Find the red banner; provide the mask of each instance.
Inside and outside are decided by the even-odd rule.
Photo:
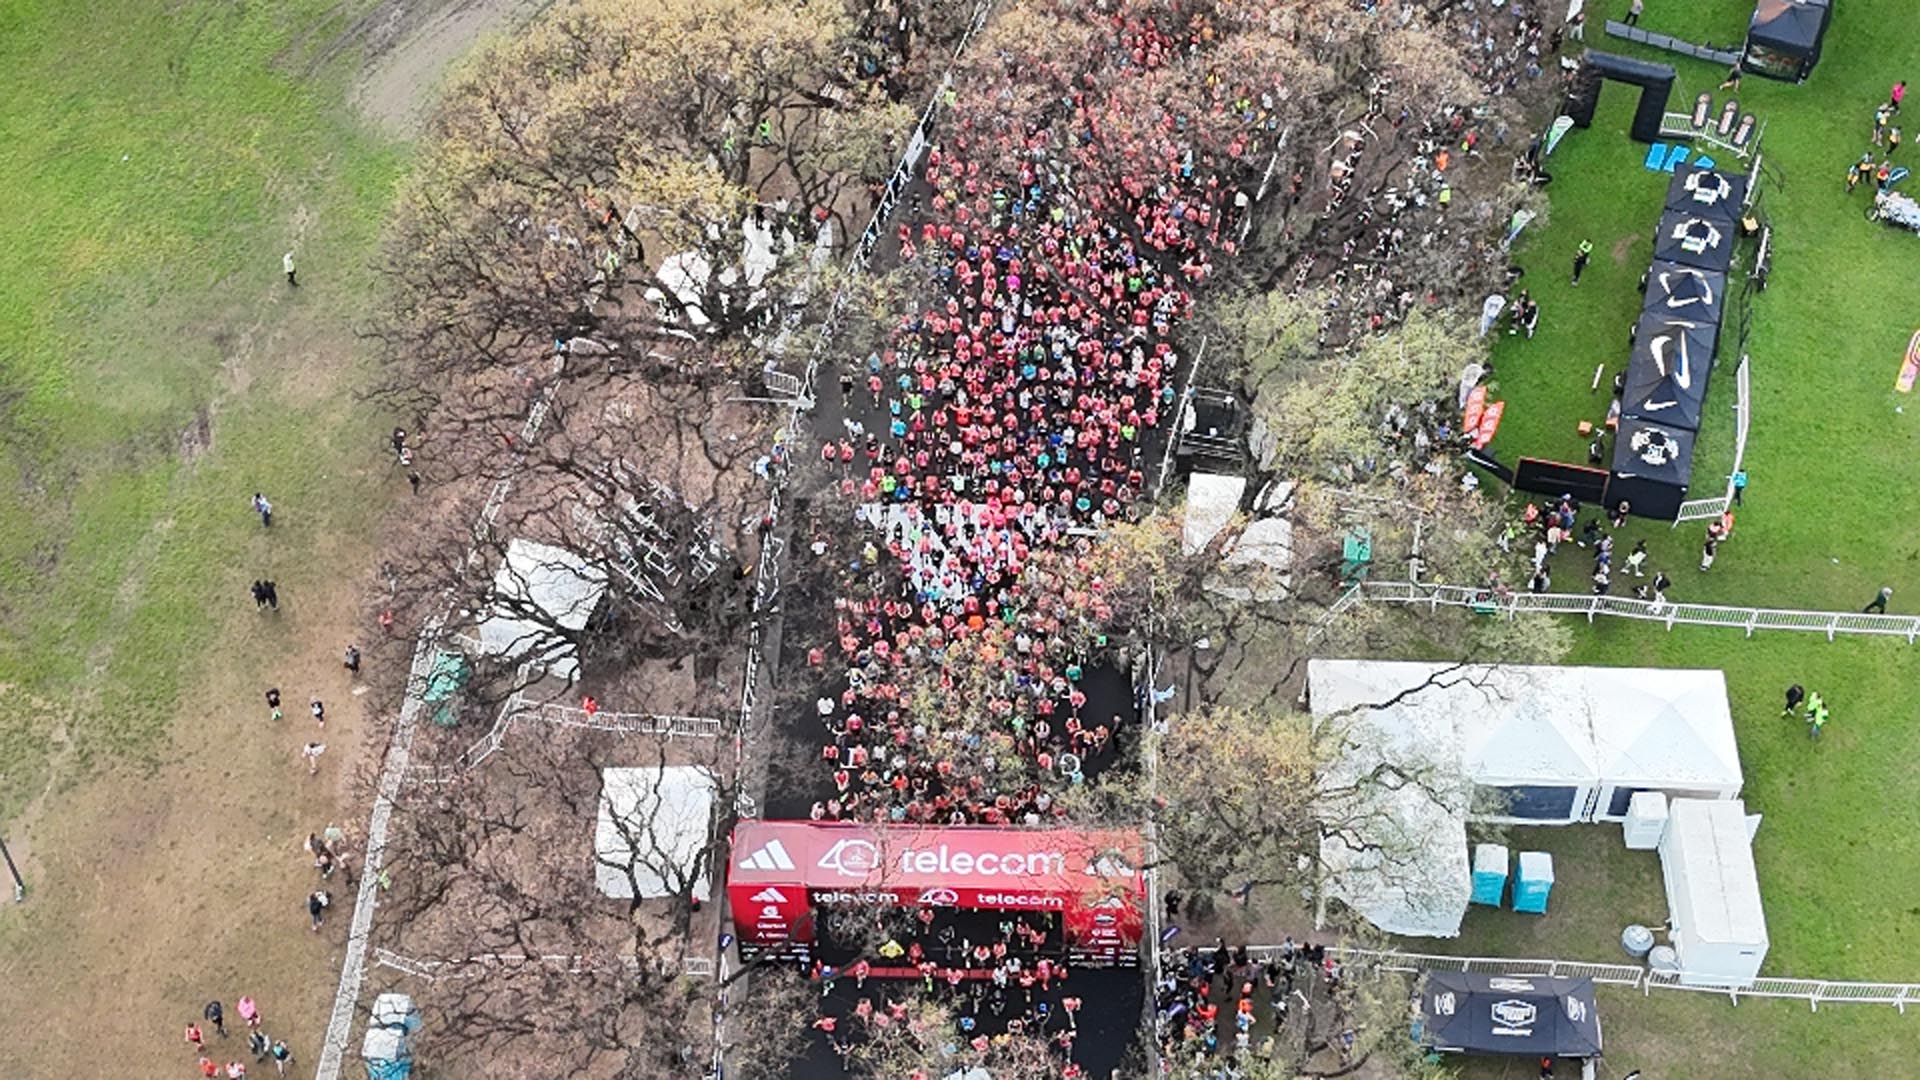
[[[1472,440],[1472,447],[1483,448],[1492,441],[1497,432],[1506,403],[1502,400],[1488,404],[1481,416]]]
[[[986,827],[891,827],[833,823],[748,821],[736,827],[730,859],[728,894],[738,939],[745,945],[780,946],[812,941],[814,908],[855,905],[956,907],[970,910],[1061,911],[1069,941],[1082,950],[1131,950],[1140,940],[1145,889],[1140,867],[1144,852],[1137,834]]]
[[[1471,390],[1466,401],[1462,431],[1473,432],[1479,425],[1485,406],[1487,395],[1486,385],[1476,385]]]

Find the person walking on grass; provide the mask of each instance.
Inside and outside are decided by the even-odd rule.
[[[254,1000],[249,996],[244,995],[236,1002],[236,1008],[250,1031],[259,1029],[263,1018]]]
[[[228,1034],[224,1026],[224,1014],[221,1002],[217,1000],[212,1000],[207,1003],[203,1010],[203,1017],[215,1030],[220,1037],[225,1038]]]
[[[1637,578],[1645,576],[1643,567],[1648,557],[1646,540],[1637,540],[1634,548],[1627,558],[1625,564],[1626,568]]]
[[[1906,90],[1906,84],[1904,80],[1899,80],[1890,89],[1889,104],[1893,112],[1897,114],[1900,110]]]
[[[284,1040],[275,1040],[270,1049],[269,1055],[275,1063],[278,1076],[284,1077],[290,1064],[293,1060],[293,1055]]]
[[[1893,589],[1889,586],[1883,586],[1872,601],[1871,601],[1862,609],[1863,613],[1870,613],[1885,614],[1888,602],[1893,594]]]
[[[1710,537],[1704,542],[1699,569],[1703,572],[1710,570],[1716,557],[1718,542],[1715,538]]]
[[[254,1054],[256,1063],[260,1062],[265,1060],[271,1044],[267,1035],[263,1031],[255,1030],[249,1033],[249,1051]]]
[[[1897,151],[1902,141],[1902,135],[1901,128],[1896,125],[1888,129],[1887,136],[1887,156],[1889,161]]]
[[[1666,591],[1671,585],[1670,578],[1662,571],[1657,571],[1652,584],[1653,599],[1657,608],[1664,608],[1667,602],[1666,597]]]
[[[1636,26],[1644,10],[1644,0],[1632,0],[1624,23],[1629,26]]]
[[[1858,186],[1864,175],[1862,163],[1852,163],[1849,168],[1846,176],[1845,193],[1850,196]]]
[[[297,287],[296,271],[294,253],[288,250],[283,256],[283,268],[289,287]]]
[[[326,748],[324,743],[316,742],[309,742],[301,751],[301,756],[307,761],[310,777],[318,774],[318,761]]]
[[[1579,244],[1573,261],[1571,284],[1577,287],[1590,258],[1592,247],[1590,240],[1584,239]]]
[[[281,707],[281,696],[278,687],[267,689],[265,696],[270,712],[270,717],[274,722],[282,719],[283,715]]]
[[[191,1051],[198,1053],[204,1050],[204,1043],[201,1029],[197,1023],[189,1022],[185,1028],[185,1039]]]
[[[1796,682],[1785,689],[1785,704],[1781,716],[1785,718],[1790,718],[1797,712],[1806,695],[1803,687]]]
[[[324,730],[325,718],[325,707],[323,701],[316,696],[310,700],[310,711],[318,726]]]
[[[1738,506],[1743,506],[1743,495],[1748,485],[1748,474],[1743,470],[1736,470],[1731,479],[1733,505]]]
[[[261,492],[255,492],[252,497],[252,508],[260,516],[263,527],[271,527],[272,505]]]
[[[219,1073],[219,1066],[210,1058],[202,1054],[199,1058],[197,1063],[200,1071],[200,1076],[212,1080],[217,1080]]]
[[[256,580],[252,585],[250,591],[253,598],[256,602],[256,610],[264,610],[267,602],[267,595],[264,581]]]
[[[343,658],[343,666],[353,676],[357,677],[360,672],[361,653],[356,646],[350,643],[345,650]]]

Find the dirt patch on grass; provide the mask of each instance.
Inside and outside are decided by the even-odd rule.
[[[1631,233],[1622,237],[1611,246],[1609,254],[1615,265],[1625,265],[1637,237]]]
[[[321,63],[352,47],[362,49],[365,65],[353,88],[352,101],[363,116],[394,134],[408,138],[418,133],[447,69],[487,34],[520,26],[550,4],[551,0],[385,0],[352,24],[319,54]]]

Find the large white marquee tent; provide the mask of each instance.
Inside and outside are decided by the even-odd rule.
[[[1309,697],[1316,718],[1364,708],[1380,726],[1420,725],[1458,748],[1463,773],[1476,785],[1480,818],[1516,824],[1551,824],[1622,820],[1634,791],[1662,791],[1672,798],[1733,799],[1740,795],[1743,779],[1722,672],[1714,670],[1479,665],[1365,660],[1316,660],[1309,664]]]
[[[1338,899],[1388,933],[1436,937],[1457,936],[1469,902],[1470,886],[1466,833],[1468,795],[1465,786],[1395,781],[1402,772],[1424,780],[1458,773],[1433,751],[1447,747],[1453,733],[1444,717],[1414,712],[1400,718],[1365,711],[1327,722],[1338,727],[1319,727],[1320,738],[1339,738],[1342,752],[1319,779],[1319,814],[1334,827],[1320,845],[1324,895]]]

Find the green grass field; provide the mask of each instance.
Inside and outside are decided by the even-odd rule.
[[[40,788],[50,756],[70,747],[75,763],[154,758],[185,686],[255,576],[276,576],[295,598],[322,578],[321,539],[360,530],[373,508],[324,499],[329,477],[370,461],[377,424],[350,411],[342,376],[353,362],[337,327],[371,290],[370,247],[401,159],[394,148],[364,132],[339,105],[343,72],[310,73],[294,38],[323,43],[346,18],[325,0],[271,4],[78,5],[57,0],[13,0],[0,13],[0,189],[7,193],[0,229],[0,681],[11,688],[0,699],[0,813]],[[254,489],[269,492],[289,533],[269,551],[246,504]],[[303,287],[289,291],[279,273],[281,252],[299,249]]]
[[[1895,0],[1857,0],[1840,9],[1819,68],[1804,86],[1746,78],[1740,100],[1766,122],[1761,203],[1778,243],[1770,287],[1752,303],[1753,420],[1746,461],[1752,484],[1735,533],[1708,574],[1696,570],[1704,524],[1630,523],[1621,550],[1642,537],[1675,581],[1674,598],[1739,605],[1858,610],[1883,583],[1895,587],[1894,612],[1920,610],[1920,535],[1910,525],[1920,501],[1907,470],[1920,452],[1920,400],[1893,392],[1900,357],[1920,321],[1910,282],[1920,259],[1920,236],[1863,220],[1869,193],[1842,194],[1845,167],[1869,147],[1872,113],[1893,80],[1920,74],[1920,44],[1890,28],[1912,24],[1912,8]],[[1852,980],[1920,980],[1920,779],[1913,688],[1920,685],[1920,652],[1902,641],[1777,634],[1746,638],[1738,631],[1602,620],[1581,632],[1572,663],[1724,668],[1730,686],[1750,809],[1765,815],[1754,846],[1772,939],[1766,973]],[[1501,338],[1495,352],[1500,394],[1510,403],[1495,450],[1508,462],[1523,454],[1585,462],[1576,422],[1604,418],[1608,391],[1588,392],[1596,363],[1621,371],[1667,178],[1641,168],[1645,147],[1626,138],[1635,90],[1609,84],[1593,128],[1571,133],[1552,158],[1551,224],[1524,237],[1515,255],[1543,312],[1536,339]],[[1765,1077],[1899,1073],[1920,1041],[1920,1025],[1890,1008],[1747,1001],[1735,1008],[1713,995],[1608,993],[1602,1000],[1610,1032],[1607,1077],[1638,1067],[1655,1076]],[[1623,914],[1658,900],[1657,863],[1620,847],[1617,830],[1580,830],[1544,841],[1561,866],[1563,908],[1543,919],[1479,912],[1450,951],[1613,960]],[[1732,456],[1735,352],[1723,350],[1712,385],[1694,474],[1696,495],[1719,494]],[[1742,36],[1748,0],[1648,0],[1644,28],[1723,44]],[[1625,12],[1626,0],[1598,3],[1587,46],[1671,61],[1680,73],[1671,108],[1681,110],[1724,78],[1724,70],[1604,38],[1598,20]],[[1815,746],[1800,723],[1779,718],[1781,691],[1790,681],[1821,689],[1836,701],[1835,720]],[[1587,555],[1563,550],[1556,560],[1556,590],[1585,590]],[[1579,289],[1569,287],[1570,258],[1582,237],[1596,252]],[[1469,1076],[1522,1075],[1476,1064]]]
[[[1869,148],[1872,112],[1894,79],[1920,69],[1920,46],[1879,31],[1908,9],[1895,2],[1850,4],[1837,19],[1814,77],[1800,87],[1748,76],[1741,103],[1766,122],[1760,208],[1775,227],[1776,255],[1769,288],[1753,300],[1747,349],[1753,364],[1753,417],[1746,462],[1752,485],[1734,537],[1707,575],[1695,572],[1705,526],[1635,522],[1625,533],[1626,546],[1641,537],[1675,580],[1678,600],[1856,611],[1884,584],[1896,588],[1894,610],[1920,610],[1920,534],[1909,527],[1920,500],[1907,472],[1920,456],[1920,399],[1892,390],[1900,360],[1920,318],[1911,303],[1913,266],[1920,262],[1920,236],[1863,220],[1869,192],[1842,195],[1845,166]],[[1627,334],[1641,306],[1635,284],[1647,265],[1667,177],[1640,167],[1646,147],[1625,137],[1635,88],[1609,84],[1593,128],[1571,132],[1552,157],[1551,224],[1524,235],[1514,256],[1543,312],[1535,339],[1502,337],[1495,351],[1499,396],[1510,402],[1494,449],[1507,462],[1526,454],[1584,463],[1586,442],[1574,425],[1605,418],[1610,380],[1627,363]],[[1735,333],[1727,333],[1713,377],[1693,475],[1696,496],[1721,494],[1733,453]],[[1651,4],[1642,26],[1726,43],[1751,4]],[[1668,56],[1680,73],[1671,108],[1684,111],[1701,90],[1713,90],[1726,73],[1702,62]],[[1570,259],[1582,238],[1593,242],[1595,254],[1579,288],[1569,287]],[[1565,560],[1556,588],[1577,589],[1587,584],[1575,560]],[[1596,27],[1588,32],[1588,46],[1660,56],[1623,42],[1604,40]],[[1599,392],[1588,390],[1598,364],[1607,367]]]

